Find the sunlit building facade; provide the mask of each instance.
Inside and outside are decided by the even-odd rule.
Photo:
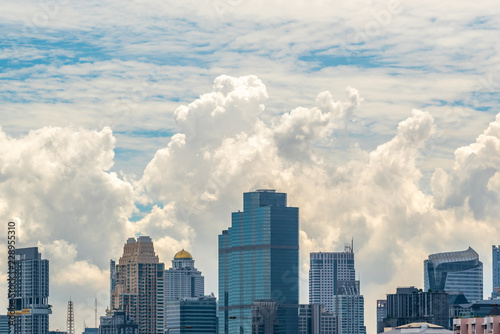
[[[155,253],[153,243],[150,237],[146,236],[140,236],[137,240],[134,238],[129,238],[124,246],[124,251],[123,255],[116,266],[116,284],[114,289],[113,302],[113,311],[121,311],[125,312],[125,316],[138,325],[138,334],[164,334],[165,330],[164,285],[164,264],[159,262],[159,258]]]

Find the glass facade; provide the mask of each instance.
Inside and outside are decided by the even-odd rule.
[[[483,299],[483,264],[479,260],[478,254],[470,247],[467,250],[459,252],[453,252],[434,254],[430,255],[428,260],[424,260],[424,280],[425,290],[453,292],[462,292],[470,303]]]
[[[258,190],[244,194],[244,211],[232,213],[232,224],[230,228],[219,235],[219,332],[224,334],[245,333],[251,333],[252,327],[252,306],[254,301],[263,300],[275,301],[279,310],[278,319],[280,326],[280,333],[287,334],[296,334],[298,330],[298,308],[299,288],[298,283],[299,235],[298,208],[292,207],[287,207],[287,195],[283,193],[278,193],[273,190]]]
[[[203,296],[205,297],[191,298],[186,298],[167,302],[167,311],[166,315],[167,325],[167,330],[172,334],[195,333],[216,334],[217,330],[216,297]]]

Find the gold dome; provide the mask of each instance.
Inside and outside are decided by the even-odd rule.
[[[176,253],[174,257],[174,259],[192,259],[192,255],[188,252],[183,249],[182,250]]]

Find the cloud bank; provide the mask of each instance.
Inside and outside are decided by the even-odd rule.
[[[101,314],[107,304],[107,271],[110,258],[119,259],[125,239],[138,233],[152,236],[160,259],[169,266],[175,251],[188,247],[206,278],[206,292],[217,292],[217,235],[230,225],[230,213],[242,209],[242,193],[257,188],[270,187],[289,194],[289,205],[300,207],[301,265],[301,301],[307,303],[307,276],[309,251],[342,251],[344,243],[354,238],[357,268],[365,297],[366,325],[374,326],[375,300],[393,292],[397,285],[423,285],[422,262],[429,253],[465,249],[469,245],[476,249],[485,263],[489,262],[491,245],[500,231],[496,221],[500,191],[500,115],[474,142],[455,151],[455,166],[450,170],[436,169],[431,180],[431,193],[422,191],[421,161],[426,159],[429,141],[438,130],[430,113],[422,110],[408,111],[408,117],[400,121],[391,139],[370,151],[355,143],[351,145],[347,162],[338,164],[336,144],[349,137],[355,115],[364,98],[355,88],[347,87],[343,97],[327,91],[319,93],[309,108],[300,106],[268,121],[265,105],[269,97],[265,84],[255,76],[232,77],[223,75],[215,79],[212,91],[175,110],[173,117],[179,130],[165,147],[157,151],[140,178],[131,179],[112,172],[116,139],[108,126],[98,131],[67,127],[44,127],[15,138],[0,130],[0,219],[7,221],[16,218],[18,222],[18,238],[22,246],[38,245],[51,266],[51,302],[54,306],[51,328],[64,328],[65,304],[70,297],[81,306],[76,316],[90,324],[93,318],[93,296],[98,296]],[[2,250],[0,264],[5,268],[6,252]],[[489,294],[489,286],[485,283],[485,293]]]

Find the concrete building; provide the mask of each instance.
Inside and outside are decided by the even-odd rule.
[[[279,307],[275,301],[255,301],[252,307],[252,316],[251,320],[252,326],[252,334],[282,334],[282,328],[279,323],[278,318]],[[250,322],[250,319],[246,320]]]
[[[192,255],[183,249],[175,254],[174,258],[172,261],[172,267],[165,271],[165,301],[167,302],[185,298],[198,297],[204,296],[204,278],[201,272],[194,267],[194,262]]]
[[[444,292],[424,292],[414,287],[401,287],[397,289],[396,294],[387,294],[387,315],[383,322],[383,328],[392,328],[412,323],[427,322],[445,328],[449,328],[449,296]]]
[[[150,237],[146,236],[140,236],[137,240],[134,238],[129,238],[124,246],[124,250],[123,255],[116,266],[116,283],[112,299],[113,301],[113,311],[124,311],[130,320],[138,324],[138,334],[164,334],[165,330],[165,326],[164,319],[165,315],[164,296],[164,264],[159,262],[158,256],[155,253],[153,243]]]
[[[202,296],[204,297],[189,298],[185,298],[167,302],[167,307],[166,320],[167,326],[166,330],[169,330],[169,334],[182,334],[186,333],[209,334],[217,334],[217,304],[215,296]]]
[[[344,252],[314,252],[310,254],[309,287],[309,304],[321,304],[325,305],[327,311],[333,311],[333,301],[332,296],[337,294],[338,284],[339,281],[355,281],[354,253],[351,246],[346,245]]]
[[[114,302],[115,291],[116,283],[116,263],[115,261],[111,259],[110,262],[110,308],[111,309],[113,308]]]
[[[139,330],[138,325],[134,322],[127,316],[125,312],[121,311],[114,311],[113,315],[103,316],[100,317],[99,334],[139,334]]]
[[[326,310],[331,312],[337,317],[338,331],[339,334],[366,334],[366,328],[364,325],[364,298],[360,293],[360,282],[355,279],[355,274],[353,244],[345,244],[344,252],[315,252],[310,254],[309,287],[309,304],[321,304],[325,305]]]
[[[470,303],[483,299],[483,264],[479,260],[479,255],[470,247],[464,251],[433,254],[424,262],[424,280],[425,290],[453,292],[462,292]]]
[[[42,259],[37,247],[15,249],[15,296],[9,302],[14,305],[15,317],[14,334],[47,334],[49,329],[49,316],[52,312],[48,303],[49,291],[49,260]]]
[[[489,317],[462,318],[458,318],[453,320],[453,334],[500,334],[500,316],[493,316]]]
[[[251,333],[252,325],[251,319],[254,302],[260,300],[275,301],[279,310],[278,319],[281,329],[286,333],[294,334],[298,332],[299,269],[299,222],[298,207],[287,207],[287,193],[278,193],[274,190],[263,189],[244,194],[243,211],[233,212],[231,227],[223,231],[219,238],[219,330],[220,334]]]
[[[325,305],[315,304],[308,304],[306,305],[300,305],[299,310],[299,334],[338,334],[337,317],[332,313],[326,311]]]
[[[428,323],[422,322],[420,323],[413,323],[400,326],[388,331],[384,332],[384,334],[452,334],[453,332],[444,328],[440,326]]]
[[[377,300],[377,333],[379,333],[383,332],[383,321],[387,316],[387,300]]]

